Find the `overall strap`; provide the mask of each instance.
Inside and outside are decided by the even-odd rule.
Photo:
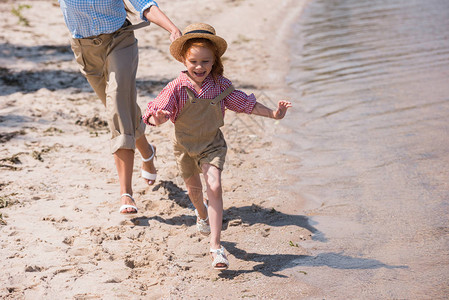
[[[185,87],[185,89],[188,95],[190,103],[195,103],[195,100],[196,98],[193,92],[187,87]]]
[[[231,85],[224,91],[211,101],[211,104],[215,104],[214,105],[218,103],[225,98],[236,89]]]

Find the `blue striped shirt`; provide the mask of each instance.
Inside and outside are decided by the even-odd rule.
[[[66,25],[74,38],[82,38],[94,36],[101,34],[116,32],[124,23],[126,18],[126,12],[123,0],[58,0],[60,4]],[[140,18],[145,21],[149,21],[144,17],[143,13],[146,9],[154,5],[158,6],[156,2],[152,0],[128,0],[140,14]]]

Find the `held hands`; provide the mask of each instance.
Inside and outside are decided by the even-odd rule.
[[[143,13],[143,14],[147,19],[149,21],[157,25],[166,30],[170,33],[170,41],[172,42],[176,39],[180,37],[182,34],[181,32],[165,14],[159,9],[160,8],[154,5],[153,5],[146,9]]]
[[[287,112],[288,108],[292,107],[291,102],[287,101],[279,101],[278,104],[277,110],[273,112],[273,118],[279,120],[279,119],[283,119]]]
[[[182,36],[182,34],[178,28],[176,28],[172,31],[171,32],[170,37],[170,41],[172,42],[178,38]]]
[[[171,116],[171,112],[164,110],[160,110],[160,109],[156,111],[155,114],[150,117],[150,122],[151,120],[153,124],[157,126],[162,124],[166,122],[170,117]]]

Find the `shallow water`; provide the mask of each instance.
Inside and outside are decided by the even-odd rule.
[[[439,298],[448,293],[449,225],[449,1],[445,0],[312,0],[295,26],[291,43],[292,55],[291,70],[287,80],[293,91],[295,109],[286,121],[293,134],[285,139],[294,140],[290,154],[300,158],[301,163],[289,172],[298,179],[294,188],[307,203],[297,212],[309,216],[310,222],[318,231],[314,236],[314,241],[304,244],[318,257],[332,257],[332,262],[308,267],[309,276],[302,276],[307,280],[329,281],[321,295],[343,297],[364,296],[370,298],[413,298],[422,296]],[[302,269],[310,264],[298,261]]]

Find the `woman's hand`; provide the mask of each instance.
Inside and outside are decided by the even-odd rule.
[[[171,30],[170,39],[171,43],[172,42],[178,38],[182,36],[182,34],[180,30],[176,27],[175,28],[172,32]]]
[[[170,38],[171,42],[178,38],[182,35],[180,31],[173,23],[157,6],[154,5],[149,8],[143,13],[147,20],[153,23],[170,32]]]

